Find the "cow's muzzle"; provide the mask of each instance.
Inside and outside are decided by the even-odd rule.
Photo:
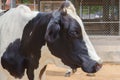
[[[93,60],[90,59],[89,61],[83,61],[82,66],[81,67],[84,72],[90,73],[94,73],[100,70],[102,66],[102,62],[97,62]]]

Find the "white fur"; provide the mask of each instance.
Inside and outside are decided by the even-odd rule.
[[[29,21],[38,14],[36,13],[38,12],[34,12],[30,10],[27,6],[21,5],[16,8],[11,9],[2,16],[0,18],[0,63],[1,61],[1,57],[3,54],[3,53],[11,42],[15,41],[17,38],[21,38],[23,30],[25,26],[28,22]],[[0,65],[0,76],[4,76],[2,77],[0,77],[0,80],[15,80],[12,76],[10,77],[7,76],[10,75],[6,70],[2,68],[1,63]]]

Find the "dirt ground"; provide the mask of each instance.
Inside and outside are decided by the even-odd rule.
[[[104,64],[100,71],[99,70],[96,74],[95,72],[95,76],[87,76],[86,72],[85,74],[81,69],[77,69],[79,70],[74,74],[70,76],[72,77],[64,77],[65,72],[66,70],[62,68],[59,68],[54,65],[50,64],[49,66],[48,64],[47,71],[47,80],[120,80],[120,65],[116,64],[110,64],[106,63],[108,64]]]
[[[104,64],[102,68],[100,68],[102,69],[98,71],[95,75],[96,76],[87,76],[87,73],[85,73],[79,68],[75,74],[71,75],[71,77],[64,77],[66,70],[66,69],[58,67],[54,66],[56,65],[50,64],[47,66],[47,79],[45,80],[120,80],[120,65],[116,64],[110,64],[106,63],[108,64]],[[4,76],[0,75],[0,80],[27,80],[29,79],[25,76],[21,79],[15,79],[10,77],[7,79],[3,79],[3,77]],[[39,74],[39,73],[38,71],[35,75]],[[37,80],[39,79],[34,79]]]

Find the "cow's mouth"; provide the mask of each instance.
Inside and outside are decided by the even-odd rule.
[[[81,67],[84,72],[91,73],[95,73],[101,69],[102,65],[101,63],[98,63],[94,61],[92,62],[88,63],[90,62],[86,63],[83,63],[82,67]]]

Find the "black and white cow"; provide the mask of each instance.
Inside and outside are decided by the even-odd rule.
[[[2,65],[0,68],[0,80],[15,80],[15,78],[13,78],[16,77],[17,79],[17,77],[21,78],[24,74],[25,66],[22,64],[26,64],[22,62],[24,62],[23,56],[21,59],[19,48],[20,46],[20,41],[23,31],[24,27],[28,25],[31,21],[32,23],[29,25],[31,25],[33,28],[34,26],[32,25],[35,22],[37,23],[37,21],[40,17],[37,16],[41,15],[39,16],[44,16],[45,14],[49,14],[47,13],[43,14],[43,13],[34,12],[30,10],[27,6],[25,6],[21,5],[16,8],[11,9],[7,12],[3,10],[1,10],[2,15],[0,17],[0,57],[2,57],[2,61],[1,60],[0,58],[0,62],[2,62]],[[47,53],[47,54],[46,53],[41,55],[42,56],[40,60],[41,60],[40,63],[41,64],[45,65],[48,59],[48,57],[50,58],[49,63],[52,63],[59,64],[59,59],[56,59],[58,58],[52,55]],[[45,19],[47,17],[43,17],[41,21]],[[4,67],[5,69],[7,69],[9,71],[9,73],[6,70],[3,69]],[[9,74],[13,75],[15,76],[13,77],[8,74],[11,73]],[[21,79],[24,80],[24,78],[27,78],[25,77]],[[43,62],[44,60],[44,63],[41,63],[41,61]],[[39,68],[42,69],[42,66]],[[52,16],[51,14],[50,12],[50,16]],[[37,54],[40,55],[40,53]],[[4,15],[2,14],[5,13]],[[43,56],[46,55],[47,55],[47,56]],[[37,79],[36,77],[35,80]],[[26,37],[25,39],[27,39]],[[62,63],[61,64],[62,66]],[[3,66],[3,67],[2,69],[2,67]]]
[[[59,66],[65,67],[71,69],[76,69],[80,67],[82,68],[82,70],[88,73],[94,73],[98,71],[101,67],[101,63],[99,63],[100,59],[97,55],[85,31],[81,20],[77,15],[74,6],[70,3],[72,2],[64,2],[58,10],[48,13],[36,13],[36,16],[32,19],[27,23],[24,29],[22,39],[20,43],[20,37],[22,36],[17,37],[10,41],[8,47],[8,43],[6,46],[7,47],[0,50],[4,50],[4,51],[0,53],[4,53],[1,59],[2,65],[2,66],[10,72],[10,74],[16,77],[21,78],[24,74],[25,69],[27,69],[27,73],[29,80],[36,80],[34,77],[34,70],[38,68],[39,65],[40,69],[40,74],[39,76],[41,80],[45,80],[44,74],[45,74],[46,65],[49,63],[54,63]],[[41,56],[45,54],[42,54],[40,49],[41,49],[44,44],[45,46],[45,42],[47,42],[48,47],[52,54],[49,56],[53,56],[52,57],[48,59],[46,56]],[[40,66],[39,63],[39,58],[40,60]],[[54,56],[54,60],[53,58]]]

